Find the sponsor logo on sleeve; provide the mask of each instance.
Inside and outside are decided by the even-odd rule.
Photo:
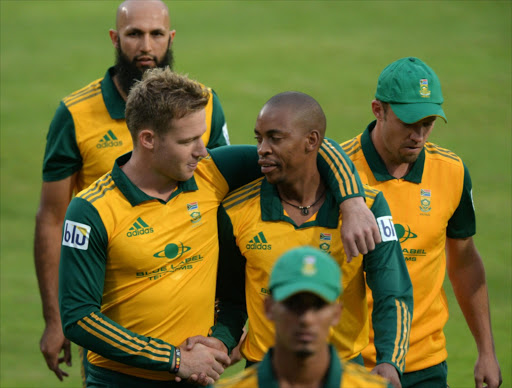
[[[383,242],[392,241],[398,240],[397,237],[396,231],[391,216],[383,216],[377,218],[377,224],[378,224],[381,236]]]
[[[91,229],[92,228],[88,225],[68,220],[65,221],[63,236],[62,245],[77,249],[86,250],[88,249],[89,238]]]

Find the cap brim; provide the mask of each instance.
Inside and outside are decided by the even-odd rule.
[[[415,123],[423,119],[428,117],[435,116],[442,118],[446,123],[447,120],[444,112],[440,104],[432,103],[409,103],[411,104],[390,103],[391,108],[397,117],[403,122],[407,124]]]
[[[316,284],[297,282],[295,283],[281,286],[277,286],[272,289],[272,298],[277,301],[282,301],[298,293],[305,292],[313,293],[319,297],[330,303],[335,301],[338,296],[340,290],[336,290],[331,287],[326,286],[321,284]]]

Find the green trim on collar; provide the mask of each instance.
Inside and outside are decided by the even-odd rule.
[[[131,156],[132,152],[129,152],[116,159],[112,172],[112,177],[116,185],[132,206],[136,206],[144,202],[154,200],[158,200],[160,203],[165,204],[173,198],[182,192],[199,190],[198,189],[194,176],[185,182],[178,182],[178,187],[171,195],[168,201],[164,201],[160,199],[150,196],[145,193],[132,183],[120,167],[127,163]]]
[[[330,191],[326,191],[326,198],[317,215],[315,220],[306,222],[297,228],[293,220],[285,215],[283,207],[276,186],[271,184],[264,178],[261,185],[260,192],[260,197],[261,215],[263,221],[284,221],[294,225],[296,229],[300,229],[318,225],[321,226],[331,228],[337,228],[339,215],[339,210],[334,197]]]
[[[376,120],[368,125],[361,137],[361,145],[365,158],[377,181],[384,181],[391,180],[396,178],[390,175],[382,159],[375,148],[370,135],[371,131],[375,128]],[[425,162],[425,148],[423,148],[412,168],[402,179],[415,183],[421,183],[422,176]]]
[[[272,365],[273,352],[273,348],[270,348],[258,366],[258,388],[279,388],[277,377],[275,376]],[[330,358],[330,362],[326,377],[322,386],[322,388],[339,388],[342,374],[342,366],[336,351],[333,345],[329,345]]]
[[[101,87],[103,99],[106,107],[112,119],[125,119],[125,113],[126,103],[119,93],[113,81],[112,77],[114,74],[114,67],[110,67],[107,71],[101,83]]]

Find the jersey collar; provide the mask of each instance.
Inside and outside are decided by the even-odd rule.
[[[125,101],[121,96],[118,91],[113,81],[112,77],[114,74],[114,67],[110,67],[107,71],[101,83],[101,88],[104,101],[106,107],[112,119],[125,119],[125,111],[126,105]]]
[[[172,194],[168,201],[164,201],[160,199],[150,196],[145,193],[132,183],[120,167],[127,163],[131,156],[132,152],[129,152],[116,159],[112,172],[112,177],[116,185],[132,206],[136,206],[146,201],[157,200],[163,204],[165,204],[180,193],[187,191],[194,191],[198,189],[194,176],[188,180],[183,182],[178,182],[178,187]]]
[[[263,179],[260,191],[260,197],[261,215],[263,221],[285,221],[295,225],[292,219],[284,215],[284,210],[276,186],[271,184],[264,177]],[[339,209],[333,196],[328,189],[326,193],[326,198],[322,206],[318,212],[315,220],[306,222],[299,227],[295,227],[298,229],[317,225],[332,228],[336,228],[338,224]]]
[[[389,174],[382,159],[379,154],[378,154],[372,141],[370,133],[375,128],[376,120],[367,126],[361,137],[361,142],[363,153],[374,176],[377,181],[384,181],[396,179],[396,178]],[[425,160],[425,148],[423,148],[418,157],[418,158],[409,172],[402,179],[415,183],[421,183]]]
[[[280,388],[272,366],[273,348],[270,348],[262,360],[258,365],[258,388]],[[335,349],[332,345],[329,345],[330,359],[330,363],[325,380],[322,388],[339,388],[340,386],[342,371],[341,363]]]

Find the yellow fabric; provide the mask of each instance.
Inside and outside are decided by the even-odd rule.
[[[348,153],[355,165],[363,182],[383,192],[391,210],[395,227],[403,226],[403,236],[399,236],[405,259],[413,286],[414,310],[410,336],[409,350],[406,357],[405,372],[417,371],[440,363],[447,358],[446,343],[443,328],[448,318],[448,306],[443,286],[446,267],[445,245],[446,239],[446,227],[461,198],[464,178],[464,169],[462,161],[454,154],[431,143],[426,143],[426,158],[421,183],[415,183],[401,179],[394,179],[383,181],[376,180],[364,156],[361,146],[361,134],[355,138],[342,144],[342,148],[349,145],[354,152]],[[373,344],[373,331],[370,330],[370,344],[362,353],[367,366],[371,367],[375,365],[376,354]],[[429,206],[424,206],[421,189],[430,191]],[[371,292],[368,288],[369,310],[371,314],[372,304]]]
[[[211,158],[207,157],[200,162],[194,176],[199,190],[182,192],[164,204],[155,199],[133,207],[107,174],[103,185],[98,189],[90,188],[77,195],[86,199],[95,207],[102,219],[108,236],[108,246],[104,287],[101,312],[129,330],[179,346],[186,338],[196,335],[207,335],[213,323],[215,294],[211,292],[215,287],[218,258],[217,217],[217,207],[228,190],[228,185]],[[87,358],[91,364],[126,374],[154,380],[169,380],[169,373],[139,369],[107,359],[90,351]],[[111,335],[116,329],[99,327],[105,334]],[[148,311],[147,305],[157,305],[162,307]]]
[[[64,103],[73,117],[77,145],[83,162],[82,168],[78,173],[76,185],[73,192],[77,193],[86,188],[104,174],[111,169],[116,158],[132,150],[133,144],[125,119],[112,119],[105,105],[101,91],[101,85],[102,77],[63,99]],[[209,98],[206,108],[206,120],[207,130],[202,137],[204,144],[208,144],[211,131],[213,104],[213,96],[209,88]]]
[[[336,329],[331,331],[330,342],[337,348],[342,359],[355,358],[368,343],[368,325],[366,299],[362,263],[363,259],[362,255],[355,257],[349,265],[346,261],[346,256],[343,248],[339,231],[341,220],[336,228],[329,228],[317,225],[296,229],[291,223],[284,221],[262,222],[259,190],[261,183],[255,185],[249,183],[247,191],[242,188],[232,193],[223,203],[231,220],[236,241],[241,253],[246,259],[246,299],[248,315],[248,334],[242,345],[241,351],[245,358],[251,361],[260,361],[270,346],[274,344],[274,326],[264,315],[264,299],[268,292],[267,288],[270,272],[277,258],[292,247],[307,245],[321,248],[326,242],[330,245],[324,249],[336,258],[342,270],[342,283],[344,292],[342,298],[344,308],[343,317]],[[371,208],[375,197],[375,191],[368,188],[365,194],[367,207]],[[321,235],[328,236],[328,240],[321,240]],[[230,207],[231,200],[239,203]],[[308,221],[316,220],[314,216]]]

